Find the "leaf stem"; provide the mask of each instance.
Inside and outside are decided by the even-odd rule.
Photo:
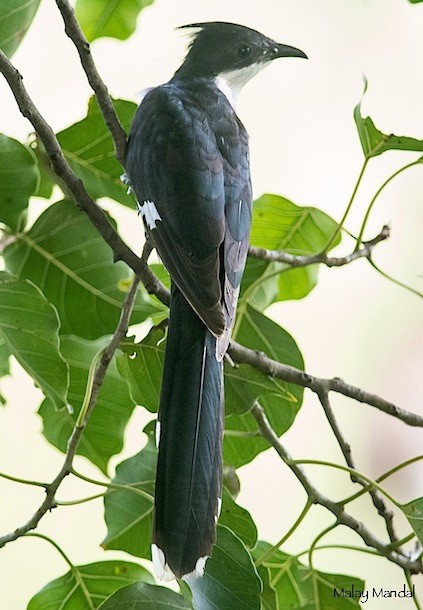
[[[379,268],[369,256],[368,258],[369,264],[383,277],[387,279],[398,286],[422,298],[423,298],[423,293],[412,287],[404,283],[383,271],[380,267]]]
[[[322,531],[320,533],[313,541],[309,549],[308,553],[309,563],[310,569],[314,571],[313,560],[312,556],[318,542],[327,534],[336,528],[339,524],[336,520],[334,523],[333,523]]]
[[[373,488],[377,489],[397,507],[401,509],[401,504],[393,498],[390,494],[374,481],[365,475],[364,475],[355,469],[345,466],[326,461],[306,459],[302,459],[298,460],[290,460],[289,463],[293,464],[302,465],[306,464],[326,466],[341,470],[349,473],[354,475],[359,478],[367,482]]]
[[[377,484],[391,476],[402,469],[414,463],[423,459],[423,455],[419,455],[404,462],[399,464],[383,474],[375,480]],[[368,485],[358,492],[348,497],[342,501],[342,504],[345,505],[367,493],[367,492],[372,485]]]
[[[340,222],[339,222],[327,244],[321,253],[326,253],[332,246],[338,234],[343,227],[343,225],[349,213],[360,185],[366,169],[369,159],[370,158],[365,158],[360,172],[352,193],[349,201],[343,216]]]
[[[404,171],[409,168],[422,162],[418,160],[410,163],[402,167],[389,177],[380,187],[376,192],[370,203],[368,207],[362,223],[355,247],[355,251],[357,251],[361,245],[364,232],[372,209],[377,199],[386,186],[396,177]]]
[[[91,362],[89,369],[85,392],[83,401],[76,423],[76,427],[80,428],[84,427],[86,423],[88,410],[90,406],[91,399],[94,381],[97,367],[103,355],[105,350],[101,348],[94,356]]]
[[[347,550],[351,550],[368,554],[375,556],[380,558],[381,556],[377,551],[373,549],[360,547],[353,545],[331,544],[315,546],[314,551],[323,550],[336,549]],[[309,554],[310,549],[307,549],[295,555],[295,559],[299,559],[303,555]]]
[[[100,493],[80,499],[76,500],[66,501],[62,501],[56,500],[56,505],[59,506],[71,506],[86,503],[93,500],[103,497],[109,492],[107,490],[106,492]]]
[[[397,540],[389,544],[388,547],[393,550],[395,550],[408,542],[412,540],[416,537],[416,533],[415,532],[411,532],[411,533],[399,540]]]
[[[7,480],[26,485],[41,487],[45,489],[49,485],[46,483],[24,479],[10,475],[6,474],[7,473],[0,472],[0,478],[3,478]]]
[[[305,517],[309,511],[312,505],[311,501],[307,501],[301,513],[295,522],[285,535],[274,545],[269,549],[264,552],[255,562],[255,566],[258,567],[264,563],[273,553],[274,551],[279,549],[294,532],[298,527]]]
[[[140,495],[152,503],[155,501],[152,495],[145,491],[134,486],[144,483],[144,481],[134,483],[130,484],[121,484],[110,482],[104,482],[96,480],[81,474],[72,467],[71,473],[78,478],[85,481],[95,485],[107,487],[109,489],[114,489],[118,490],[131,491]]]
[[[61,548],[54,540],[47,536],[43,534],[32,532],[28,532],[24,534],[24,537],[33,537],[42,539],[50,543],[59,553],[65,561],[70,567],[73,571],[76,568],[69,558]]]

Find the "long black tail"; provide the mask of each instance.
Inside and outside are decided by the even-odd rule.
[[[177,288],[172,287],[171,307],[159,411],[159,450],[155,496],[155,518],[153,538],[153,557],[159,577],[169,579],[189,574],[200,575],[215,540],[215,526],[220,506],[222,471],[223,390],[222,381],[222,363],[216,359],[216,339],[200,320]]]

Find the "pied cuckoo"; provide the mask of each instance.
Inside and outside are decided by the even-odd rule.
[[[252,194],[250,178],[248,135],[235,110],[237,95],[244,85],[274,59],[284,57],[307,57],[300,49],[278,43],[252,29],[231,23],[211,22],[182,26],[195,32],[186,58],[169,82],[150,90],[143,98],[132,122],[126,157],[126,177],[136,197],[147,234],[171,276],[172,282],[170,312],[157,426],[158,452],[152,556],[158,577],[167,581],[175,577],[201,576],[215,540],[215,530],[221,504],[223,409],[223,361],[233,326],[241,280],[247,255],[252,212]]]

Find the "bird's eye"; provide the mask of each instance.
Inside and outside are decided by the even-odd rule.
[[[251,47],[247,45],[244,45],[240,47],[238,52],[241,57],[245,57],[249,55],[251,52]]]

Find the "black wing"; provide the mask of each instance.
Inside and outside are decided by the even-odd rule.
[[[202,320],[214,334],[221,337],[221,350],[226,349],[246,256],[251,218],[251,190],[249,172],[247,134],[225,97],[217,90],[207,89],[208,96],[197,90],[190,90],[174,84],[167,84],[151,91],[143,100],[134,119],[128,144],[126,169],[148,232],[173,280]]]

